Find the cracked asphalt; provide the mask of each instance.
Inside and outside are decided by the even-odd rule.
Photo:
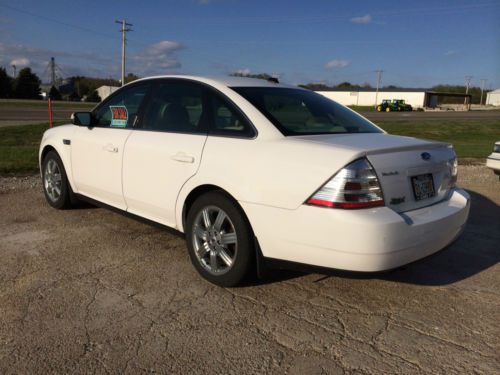
[[[38,177],[0,178],[0,374],[105,373],[253,374],[257,373],[288,374],[498,374],[500,345],[500,182],[483,166],[461,166],[459,183],[471,193],[473,202],[470,221],[462,237],[447,249],[432,257],[388,273],[368,275],[333,271],[325,275],[276,271],[268,281],[250,283],[243,287],[228,289],[213,286],[199,277],[190,263],[183,239],[167,232],[104,209],[87,206],[67,211],[55,211],[45,203]]]

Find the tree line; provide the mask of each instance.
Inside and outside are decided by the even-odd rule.
[[[83,99],[90,102],[97,102],[101,101],[96,89],[102,86],[120,86],[120,81],[110,78],[96,78],[81,76],[75,76],[69,78],[66,83],[62,84],[57,88],[52,85],[47,96],[54,100],[62,100],[79,101]],[[0,98],[35,99],[41,99],[41,80],[29,67],[23,68],[15,79],[8,75],[5,68],[0,67]],[[346,81],[335,85],[327,85],[323,83],[309,83],[298,86],[315,91],[344,90],[374,89],[369,83],[355,84]],[[429,90],[431,91],[453,93],[465,93],[466,87],[462,85],[447,85],[442,84],[433,86]],[[230,75],[234,76],[256,78],[267,80],[274,77],[266,73],[248,74],[235,72]],[[481,96],[481,88],[473,86],[469,88],[468,93],[472,95],[471,100],[472,104],[479,104]],[[460,98],[446,97],[442,97],[439,104],[450,104],[461,100]],[[130,73],[125,78],[125,83],[129,83],[139,78],[136,74]],[[390,89],[405,89],[394,85],[384,86],[379,90]],[[483,95],[483,103],[485,102],[486,90]]]
[[[88,102],[98,102],[102,100],[97,93],[97,88],[105,85],[110,86],[120,86],[120,81],[113,79],[96,78],[81,76],[75,76],[67,79],[59,87],[52,86],[47,94],[52,100],[59,100],[80,101],[83,99]],[[15,78],[10,77],[5,68],[0,67],[0,98],[25,99],[42,99],[41,91],[41,79],[28,67],[21,69]],[[125,78],[126,83],[133,81],[139,78],[136,74],[130,73]]]

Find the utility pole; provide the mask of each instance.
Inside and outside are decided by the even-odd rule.
[[[16,65],[12,65],[13,71],[13,77],[16,78]]]
[[[116,20],[115,23],[121,24],[121,28],[120,31],[122,34],[122,70],[121,85],[124,86],[125,82],[125,56],[126,36],[126,32],[130,31],[134,31],[129,27],[134,26],[131,24],[126,22],[125,18],[124,20],[120,21]]]
[[[378,103],[378,94],[380,85],[382,80],[382,76],[383,70],[379,70],[381,69],[375,71],[377,74],[377,80],[376,91],[375,104],[375,108],[377,107]]]
[[[487,80],[488,79],[483,79],[479,80],[481,81],[481,90],[480,105],[482,105],[483,99],[483,95],[485,84]]]
[[[52,56],[49,64],[50,68],[51,80],[51,86],[56,86],[56,68],[54,56],[53,58]]]
[[[464,93],[468,94],[469,89],[472,76],[465,76],[466,84],[466,92]],[[464,101],[464,105],[468,106],[470,110],[470,101],[468,104],[468,97],[465,97]]]
[[[468,94],[469,89],[471,80],[472,78],[472,76],[465,76],[466,84],[466,94]]]

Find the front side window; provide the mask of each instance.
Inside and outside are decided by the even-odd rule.
[[[153,90],[144,113],[144,117],[142,120],[142,127],[147,130],[198,134],[207,132],[207,117],[204,91],[202,86],[186,82],[170,82],[166,81],[158,83]]]
[[[353,112],[339,104],[321,95],[311,91],[291,88],[257,87],[233,87],[234,90],[248,100],[268,118],[285,136],[302,135],[327,134],[358,133],[378,133],[383,132],[361,116]]]
[[[144,83],[125,88],[119,91],[110,98],[101,104],[93,113],[94,125],[102,127],[107,127],[126,128],[134,126],[139,109],[148,91],[150,84],[148,83]]]

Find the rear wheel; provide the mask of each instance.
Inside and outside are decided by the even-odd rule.
[[[377,111],[380,112],[382,111],[382,106],[380,105],[378,106],[377,107]]]
[[[251,270],[255,256],[253,234],[247,219],[239,206],[223,193],[219,191],[213,191],[200,196],[193,204],[188,213],[186,224],[186,237],[190,258],[197,271],[207,280],[219,286],[229,287],[237,285],[247,274]]]
[[[53,208],[61,209],[70,208],[74,200],[72,196],[73,194],[69,185],[64,167],[62,161],[59,156],[55,151],[49,151],[42,161],[42,176],[44,193],[47,201]]]

